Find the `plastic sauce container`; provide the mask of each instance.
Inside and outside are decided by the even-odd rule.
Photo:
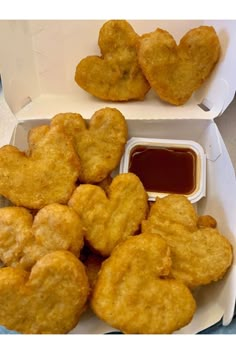
[[[184,194],[193,204],[206,195],[206,156],[201,145],[194,141],[188,140],[151,139],[139,138],[131,138],[126,145],[125,153],[120,164],[120,173],[131,172],[136,174],[142,182],[149,196],[149,200],[153,201],[158,197],[162,197],[171,194]]]

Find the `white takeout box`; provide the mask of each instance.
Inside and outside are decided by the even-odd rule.
[[[233,317],[236,294],[236,184],[234,170],[229,155],[213,118],[222,114],[234,97],[236,85],[236,21],[192,21],[136,20],[130,22],[138,34],[149,32],[159,27],[170,31],[177,41],[190,29],[203,24],[214,26],[220,39],[222,50],[220,61],[207,82],[192,97],[184,106],[175,107],[161,102],[151,90],[143,102],[116,103],[102,102],[80,89],[74,81],[74,74],[76,66],[83,57],[100,53],[97,43],[99,29],[105,21],[95,20],[80,20],[78,21],[0,21],[0,69],[6,104],[0,108],[0,146],[11,142],[21,149],[25,149],[27,145],[27,132],[33,126],[45,123],[55,114],[61,112],[78,112],[88,119],[97,110],[106,106],[115,107],[121,111],[127,119],[129,131],[129,137],[140,136],[149,138],[182,139],[194,140],[202,145],[207,155],[207,175],[206,196],[197,205],[199,214],[210,214],[218,220],[219,230],[226,235],[234,247],[234,262],[230,270],[222,281],[203,287],[195,294],[197,302],[197,311],[191,323],[176,333],[196,333],[223,319],[223,324],[228,325]],[[113,329],[96,318],[89,310],[82,317],[79,323],[70,333],[107,333]]]

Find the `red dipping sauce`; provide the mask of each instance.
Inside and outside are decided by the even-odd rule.
[[[145,189],[150,192],[172,193],[179,194],[190,194],[196,189],[196,169],[197,157],[195,152],[191,148],[168,147],[158,147],[136,146],[131,150],[128,171],[137,175],[143,183]]]

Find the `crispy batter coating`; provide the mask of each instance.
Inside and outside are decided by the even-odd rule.
[[[87,276],[83,264],[71,253],[67,251],[55,251],[46,255],[38,261],[29,273],[21,269],[7,267],[0,269],[0,323],[9,329],[21,332],[27,334],[47,334],[54,333],[63,334],[69,332],[78,322],[87,300],[89,289]]]
[[[198,217],[197,224],[198,228],[207,228],[205,227],[216,228],[217,226],[217,221],[210,215],[203,215]]]
[[[159,219],[162,226],[166,229],[170,229],[172,226],[172,224],[179,224],[183,226],[190,231],[194,231],[197,229],[196,225],[198,218],[195,210],[189,201],[185,196],[172,194],[164,198],[157,198],[150,208],[149,219],[154,215],[153,219],[153,223],[159,223]],[[145,224],[146,220],[142,223]]]
[[[31,209],[39,209],[50,203],[66,203],[74,190],[76,181],[79,175],[80,164],[79,159],[69,139],[61,128],[55,127],[50,128],[45,126],[43,127],[36,127],[31,130],[29,136],[29,142],[30,150],[29,155],[23,152],[19,151],[16,147],[9,145],[0,148],[0,194],[11,201],[13,204]]]
[[[107,196],[102,188],[98,186],[86,184],[79,186],[74,192],[68,203],[79,215],[85,228],[85,239],[92,249],[104,256],[109,256],[114,247],[120,242],[139,230],[140,223],[146,216],[148,209],[147,194],[141,182],[137,176],[131,173],[125,173],[116,176],[111,183]]]
[[[80,61],[76,68],[75,76],[75,80],[80,87],[94,96],[104,100],[117,101],[142,100],[150,88],[150,86],[139,67],[136,48],[139,36],[135,32],[131,25],[126,20],[110,20],[105,23],[100,30],[98,42],[101,52],[101,56],[88,56]]]
[[[156,93],[161,99],[174,105],[182,105],[191,97],[192,93],[200,87],[210,75],[212,71],[219,59],[220,55],[220,43],[217,35],[213,27],[205,26],[201,26],[188,31],[183,37],[178,46],[171,34],[164,30],[158,28],[157,30],[151,33],[145,34],[140,38],[138,53],[139,63],[149,83]]]
[[[146,233],[131,238],[119,244],[113,251],[110,257],[103,262],[92,296],[91,305],[96,315],[114,327],[126,333],[137,334],[158,334],[171,333],[189,323],[193,317],[196,307],[195,301],[189,289],[180,281],[168,278],[171,266],[170,249],[165,241],[157,234],[152,234]]]
[[[21,268],[25,270],[30,270],[37,261],[46,254],[52,251],[61,250],[67,250],[74,253],[78,258],[84,243],[84,231],[78,214],[71,208],[65,205],[61,205],[55,203],[40,209],[34,218],[28,210],[22,207],[10,207],[0,208],[0,259],[5,265],[13,267]]]
[[[79,180],[84,183],[98,183],[107,177],[118,165],[123,154],[128,135],[128,130],[126,121],[121,112],[116,109],[107,107],[99,110],[94,113],[91,119],[88,128],[81,115],[74,113],[57,114],[52,120],[51,125],[62,127],[71,138],[76,151],[80,159],[81,165]]]
[[[157,233],[166,240],[171,249],[172,261],[172,275],[177,279],[181,280],[191,288],[198,286],[207,284],[213,281],[216,281],[222,278],[232,263],[232,247],[230,243],[216,228],[209,227],[209,221],[205,228],[203,224],[199,225],[197,216],[192,205],[185,196],[177,195],[170,195],[161,199],[157,199],[153,205],[147,220],[143,221],[142,226],[142,232],[148,232]]]

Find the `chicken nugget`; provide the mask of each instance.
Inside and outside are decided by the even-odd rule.
[[[25,249],[34,242],[33,236],[31,232],[31,229],[33,221],[33,217],[29,211],[22,207],[18,207],[11,206],[7,207],[0,208],[0,259],[5,265],[14,267],[19,264],[22,258],[24,250]],[[28,261],[25,268],[28,269]]]
[[[26,334],[63,334],[68,332],[76,326],[86,303],[89,291],[88,281],[84,266],[73,254],[67,251],[55,251],[46,255],[38,261],[29,273],[21,269],[7,267],[0,269],[0,323],[9,329],[13,330]]]
[[[79,176],[80,183],[99,183],[109,175],[118,165],[123,154],[128,135],[128,130],[126,120],[119,110],[107,107],[99,110],[94,113],[87,127],[85,121],[80,114],[72,113],[57,114],[51,121],[52,126],[58,126],[64,129],[67,134],[72,140],[76,151],[80,159],[81,165],[81,170]]]
[[[194,209],[191,203],[185,196],[175,195],[170,195],[166,197],[157,199],[153,206],[149,215],[142,225],[142,231],[147,232],[158,233],[167,243],[171,249],[172,259],[172,275],[177,279],[182,280],[185,284],[191,288],[217,281],[223,277],[232,263],[232,247],[227,238],[222,235],[216,228],[210,227],[204,227],[203,224],[198,224],[199,220],[196,213],[194,217],[189,218],[190,215],[194,215]],[[208,220],[207,225],[210,225]]]
[[[83,89],[92,95],[103,100],[116,101],[142,100],[150,88],[150,86],[143,74],[138,63],[136,48],[139,36],[135,32],[131,25],[126,20],[110,20],[105,23],[100,30],[99,35],[98,42],[101,52],[101,56],[89,56],[82,59],[76,67],[75,78],[76,83]]]
[[[52,251],[61,250],[67,250],[79,257],[82,248],[84,243],[84,232],[82,224],[78,215],[73,209],[65,205],[55,203],[40,209],[34,218],[28,210],[22,207],[10,207],[0,208],[0,259],[5,265],[13,267],[21,268],[25,270],[30,270],[37,261],[46,254]]]
[[[195,313],[196,305],[194,298],[188,288],[180,281],[168,278],[171,267],[170,249],[165,241],[157,234],[152,234],[146,233],[128,239],[116,246],[109,258],[103,262],[92,296],[91,303],[92,308],[98,317],[105,321],[113,327],[118,329],[125,333],[136,334],[160,334],[171,333],[189,323]]]
[[[77,179],[79,175],[80,166],[79,159],[70,140],[60,127],[36,127],[31,130],[29,136],[29,142],[30,150],[29,154],[19,151],[16,147],[9,145],[3,146],[0,150],[0,194],[11,201],[13,204],[31,209],[39,209],[51,203],[66,203],[70,197],[75,188]],[[38,130],[41,132],[37,136]],[[31,143],[31,136],[33,141]]]
[[[105,257],[109,256],[114,247],[120,242],[128,237],[138,231],[142,220],[145,219],[148,209],[148,196],[141,182],[137,176],[131,173],[125,173],[116,176],[111,183],[107,196],[102,188],[98,186],[86,184],[78,186],[68,203],[79,215],[85,228],[85,239],[93,250]]]
[[[171,194],[166,197],[162,198],[157,198],[155,202],[151,206],[147,222],[145,219],[143,222],[143,229],[146,229],[145,224],[148,223],[148,227],[155,226],[168,232],[173,226],[174,228],[176,224],[181,225],[191,232],[197,230],[197,226],[198,216],[193,206],[189,201],[184,195]]]
[[[220,55],[220,43],[214,28],[209,26],[200,26],[200,27],[192,29],[186,33],[180,41],[178,47],[171,34],[166,31],[159,28],[154,32],[145,34],[140,38],[138,48],[138,57],[141,68],[152,88],[161,99],[174,105],[183,105],[199,87],[207,80],[219,59]]]

